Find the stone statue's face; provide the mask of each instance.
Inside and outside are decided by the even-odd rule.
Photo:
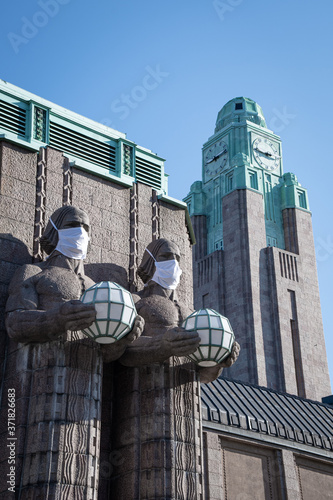
[[[90,224],[88,215],[83,211],[82,210],[78,210],[73,214],[67,214],[69,215],[64,218],[64,220],[61,225],[61,228],[57,228],[60,229],[66,229],[76,227],[83,227],[89,235]]]
[[[180,261],[180,252],[178,246],[174,243],[170,241],[166,241],[160,248],[156,257],[156,261],[161,262],[159,261],[174,260]]]

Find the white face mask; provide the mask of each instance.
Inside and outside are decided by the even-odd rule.
[[[87,251],[89,239],[89,237],[85,229],[81,227],[76,227],[58,230],[50,217],[50,221],[53,226],[58,232],[58,241],[57,245],[55,249],[67,257],[82,260],[86,258]]]
[[[182,272],[180,268],[177,260],[156,261],[152,254],[146,248],[146,250],[151,256],[154,260],[156,269],[152,279],[154,281],[164,288],[174,290],[178,286]]]

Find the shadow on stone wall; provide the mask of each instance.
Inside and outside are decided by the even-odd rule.
[[[92,279],[96,283],[103,281],[113,281],[127,289],[128,289],[128,275],[126,269],[122,267],[115,264],[109,263],[102,263],[98,264],[85,264],[85,274]]]
[[[9,233],[0,233],[0,379],[2,378],[6,353],[6,349],[8,338],[5,329],[5,307],[8,297],[8,290],[9,284],[17,268],[22,265],[32,263],[32,257],[28,250],[27,246],[19,239],[13,236]]]
[[[26,244],[19,239],[13,236],[9,233],[0,233],[0,257],[1,261],[3,261],[14,264],[21,264],[19,265],[27,264],[32,262],[32,257],[29,252]],[[1,274],[0,280],[3,281]]]
[[[27,245],[17,238],[13,237],[10,233],[0,233],[0,314],[1,318],[0,329],[4,329],[4,310],[8,295],[8,286],[17,268],[22,265],[32,263],[32,257],[28,250]]]

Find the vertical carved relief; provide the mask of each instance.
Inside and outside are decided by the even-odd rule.
[[[276,480],[283,495],[285,496],[286,487],[286,483],[284,467],[282,454],[281,450],[275,450],[275,464]]]
[[[129,267],[129,275],[130,291],[133,292],[137,291],[137,279],[138,257],[138,200],[137,185],[138,184],[134,183],[131,189],[130,202],[130,244]]]
[[[153,241],[160,238],[160,210],[159,203],[156,190],[152,190],[152,239]]]
[[[63,205],[72,205],[73,182],[73,175],[72,168],[70,165],[69,159],[68,158],[64,158],[63,177]]]
[[[302,500],[304,500],[303,492],[302,487],[302,483],[300,469],[298,464],[296,460],[296,456],[294,454],[293,456],[293,460],[294,468],[295,468],[298,481],[299,488],[301,499]]]
[[[29,359],[29,392],[30,396],[26,423],[25,448],[22,469],[22,483],[18,492],[20,498],[49,499],[76,498],[94,500],[98,499],[99,456],[100,440],[101,398],[102,360],[94,344],[56,341],[45,344],[27,345],[22,348],[25,350],[24,359]]]
[[[39,241],[42,235],[45,224],[46,196],[46,183],[47,179],[46,156],[46,152],[45,148],[40,148],[38,158],[37,168],[36,187],[35,219],[34,228],[33,255],[33,261],[36,262],[43,260],[43,256]]]
[[[267,473],[267,477],[264,479],[267,481],[270,494],[270,497],[273,498],[272,481],[271,461],[269,457],[268,456],[266,459]]]
[[[220,443],[222,454],[222,466],[223,472],[222,470],[223,476],[223,487],[224,499],[227,499],[227,480],[226,467],[226,463],[225,450],[222,445],[221,440]]]
[[[199,464],[202,463],[199,443],[199,437],[195,434],[200,432],[196,423],[199,419],[199,415],[196,414],[197,398],[195,392],[196,383],[193,379],[194,375],[193,371],[187,366],[186,368],[182,364],[185,360],[182,358],[173,357],[174,415],[175,462],[175,482],[177,495],[177,499],[182,500],[201,499],[199,488],[198,476],[200,475]]]

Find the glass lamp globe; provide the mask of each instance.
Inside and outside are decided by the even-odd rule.
[[[200,366],[205,367],[211,367],[218,364],[231,353],[232,346],[234,342],[235,338],[232,328],[228,319],[212,309],[207,308],[196,311],[187,317],[182,326],[187,330],[193,330],[197,331],[200,337],[200,344],[197,350],[188,356],[193,361]]]
[[[104,281],[94,285],[85,291],[81,297],[81,301],[86,304],[94,304],[96,311],[96,321],[88,328],[82,330],[84,334],[101,344],[109,344],[119,340],[131,331],[137,313],[131,293],[119,285],[113,282]]]

